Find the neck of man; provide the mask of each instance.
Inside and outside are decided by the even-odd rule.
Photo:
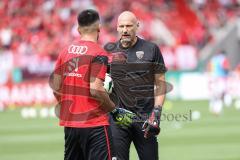
[[[85,34],[81,35],[81,40],[88,41],[97,42],[98,40],[98,35],[95,33],[91,33],[93,34]]]

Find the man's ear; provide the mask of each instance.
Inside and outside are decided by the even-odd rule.
[[[120,32],[119,26],[117,24],[117,31]]]
[[[101,28],[101,24],[99,22],[98,28],[98,32],[100,32]]]
[[[81,33],[81,29],[79,25],[77,29],[79,33],[80,35]]]

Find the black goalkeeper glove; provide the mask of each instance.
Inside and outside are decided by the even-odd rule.
[[[122,127],[128,127],[133,123],[133,119],[137,116],[132,112],[122,108],[116,108],[111,112],[109,113],[112,115],[113,119],[117,125],[120,125]]]
[[[151,113],[150,117],[145,121],[142,127],[144,132],[144,137],[147,138],[151,136],[155,136],[159,134],[160,132],[160,120],[162,108],[161,106],[159,107],[155,107]]]

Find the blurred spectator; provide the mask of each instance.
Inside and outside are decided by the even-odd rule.
[[[171,47],[161,47],[161,51],[165,62],[165,64],[169,71],[170,70],[176,70],[177,66],[176,67],[176,63],[177,65],[176,60],[177,62],[176,58],[175,53]]]
[[[218,51],[217,54],[212,57],[209,63],[208,69],[210,72],[211,76],[215,77],[219,77],[223,78],[227,77],[230,67],[229,61],[226,55],[226,53],[223,49],[222,51]]]
[[[14,67],[14,61],[13,54],[11,50],[3,50],[5,51],[1,52],[0,57],[0,74],[1,72],[0,81],[0,85],[3,84],[5,84],[11,81],[11,72]]]
[[[2,46],[5,47],[9,47],[11,45],[12,37],[12,30],[9,28],[3,28],[0,32],[0,37]]]
[[[226,55],[226,52],[224,51],[218,51],[218,53],[212,57],[208,65],[208,70],[210,74],[210,86],[211,96],[209,106],[210,112],[216,115],[220,115],[222,113],[224,102],[225,97],[227,93],[227,87],[226,83],[227,81],[229,70],[230,70],[229,61]]]
[[[159,44],[163,44],[167,46],[172,46],[176,45],[176,42],[175,38],[164,23],[158,18],[154,18],[151,22],[150,27],[150,33],[151,37],[152,37],[158,41],[157,43]]]
[[[197,66],[197,52],[196,48],[195,48],[192,46],[188,44],[182,44],[184,45],[180,45],[176,47],[175,52],[176,56],[176,60],[177,68],[181,70],[192,70],[196,68]]]

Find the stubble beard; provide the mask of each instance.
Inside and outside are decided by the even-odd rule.
[[[126,39],[121,39],[120,41],[122,45],[122,47],[127,48],[131,47],[132,43],[133,43],[131,39],[129,38],[124,38]]]

